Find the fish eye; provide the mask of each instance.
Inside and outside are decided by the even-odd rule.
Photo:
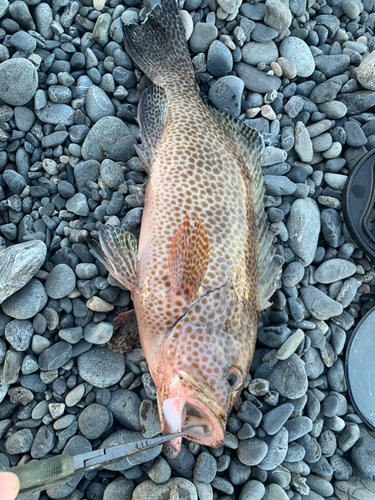
[[[236,367],[231,367],[228,372],[227,377],[227,379],[228,383],[232,390],[237,390],[241,386],[243,377],[241,371]]]

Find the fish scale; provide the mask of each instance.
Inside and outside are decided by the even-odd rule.
[[[143,25],[125,25],[124,34],[125,48],[134,61],[156,84],[145,91],[140,100],[138,112],[142,143],[136,150],[149,176],[137,255],[134,249],[134,241],[125,230],[108,226],[100,230],[100,245],[94,245],[93,252],[120,282],[133,292],[134,309],[142,347],[157,390],[158,405],[163,434],[183,431],[186,438],[204,445],[217,447],[223,444],[227,416],[243,388],[250,366],[255,346],[259,311],[269,306],[269,299],[278,286],[282,258],[276,255],[263,206],[264,188],[260,165],[263,143],[258,133],[237,120],[205,106],[198,93],[179,11],[174,0],[161,0],[161,4],[148,13]],[[131,311],[116,318],[116,332],[108,346],[123,352],[131,348],[135,341],[135,317]],[[170,457],[179,452],[182,437],[172,439],[166,449]]]

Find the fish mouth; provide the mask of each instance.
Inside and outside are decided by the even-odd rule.
[[[185,438],[195,442],[206,446],[215,447],[222,445],[224,437],[224,431],[225,421],[217,418],[214,412],[202,402],[192,397],[184,397],[169,398],[163,402],[163,435],[178,432],[183,432]],[[182,436],[170,440],[164,446],[164,452],[168,458],[174,458],[181,451]]]

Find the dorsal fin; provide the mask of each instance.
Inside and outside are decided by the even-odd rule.
[[[136,147],[136,151],[147,173],[150,174],[153,160],[164,131],[167,118],[167,102],[166,95],[163,89],[153,84],[143,92],[138,107],[138,120],[140,127],[142,145]]]
[[[246,169],[243,173],[245,181],[249,181],[249,190],[252,194],[253,206],[255,215],[257,236],[257,249],[259,288],[259,305],[260,311],[270,306],[269,299],[280,285],[279,281],[283,260],[279,255],[275,255],[276,249],[273,243],[274,234],[270,231],[269,226],[264,208],[264,202],[263,200],[265,192],[261,167],[261,158],[264,146],[262,138],[258,132],[234,117],[225,114],[209,106],[210,112],[220,120],[225,130],[235,142],[245,161],[246,165]]]

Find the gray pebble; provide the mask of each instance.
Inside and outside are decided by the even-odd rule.
[[[304,416],[301,417],[297,417],[289,420],[285,423],[285,427],[288,432],[288,443],[295,441],[303,436],[312,430],[313,424],[310,418]]]
[[[329,259],[321,264],[314,273],[314,278],[317,282],[327,284],[344,279],[355,274],[356,270],[356,265],[346,260],[340,259]]]
[[[9,297],[26,285],[39,269],[43,263],[45,258],[47,249],[44,243],[40,241],[31,241],[11,246],[1,251],[0,254],[0,304]]]
[[[102,118],[109,116],[114,116],[115,112],[114,107],[110,99],[104,91],[100,88],[94,85],[89,88],[87,93],[85,106],[86,108],[87,114],[91,120],[95,123]]]
[[[100,177],[109,189],[117,190],[121,184],[125,181],[124,173],[123,170],[119,164],[109,159],[102,160],[100,167]]]
[[[60,104],[54,103],[50,101],[44,105],[40,108],[35,105],[35,111],[37,116],[42,122],[54,125],[58,125],[60,122],[66,126],[74,125],[74,119],[75,113],[74,109],[66,104]]]
[[[245,62],[254,66],[262,62],[266,64],[269,64],[276,61],[278,57],[278,50],[276,44],[272,41],[262,43],[252,42],[244,45],[242,49],[242,58]]]
[[[215,107],[235,117],[239,116],[241,112],[241,99],[244,87],[244,84],[242,80],[235,76],[230,75],[218,79],[210,88],[209,93],[209,97]]]
[[[304,266],[310,265],[314,258],[316,252],[320,230],[320,211],[315,201],[310,198],[296,200],[292,205],[287,223],[289,235],[289,244],[293,251],[303,262]]]
[[[48,296],[54,299],[60,299],[70,294],[74,289],[76,284],[76,280],[75,275],[71,268],[65,264],[59,264],[53,268],[48,276],[45,284],[45,288]]]
[[[147,474],[154,483],[158,484],[162,484],[166,482],[170,479],[171,475],[171,468],[166,460],[160,456],[158,456],[153,464],[150,469],[147,470]]]
[[[213,456],[206,452],[202,452],[197,458],[196,463],[193,474],[195,479],[201,482],[206,483],[211,483],[214,478],[216,474],[217,468],[216,462]]]
[[[287,452],[288,446],[288,434],[287,430],[283,426],[274,436],[270,437],[265,437],[265,441],[268,446],[268,450],[266,455],[262,462],[256,466],[262,470],[268,471],[272,470],[283,462],[285,458]]]
[[[31,456],[35,459],[39,459],[45,457],[53,448],[55,444],[56,437],[55,436],[55,432],[52,425],[44,425],[39,428],[34,440],[31,450]]]
[[[281,85],[281,80],[276,76],[269,76],[264,72],[257,69],[243,62],[239,62],[234,65],[234,69],[239,77],[243,80],[246,88],[254,92],[258,92],[264,94],[270,91],[279,89]]]
[[[131,500],[134,489],[134,481],[133,481],[122,476],[116,478],[107,485],[104,492],[103,500]]]
[[[265,492],[265,486],[260,481],[252,479],[245,484],[242,488],[239,496],[239,500],[262,500],[264,496]]]
[[[264,175],[264,183],[266,187],[266,194],[273,196],[284,196],[293,194],[296,190],[296,184],[291,181],[286,177],[282,176],[270,175]]]
[[[297,76],[303,77],[307,77],[311,75],[315,68],[315,62],[310,50],[307,44],[302,40],[298,38],[293,36],[289,36],[282,41],[279,48],[280,54],[283,58],[284,57],[294,64],[297,70]]]
[[[305,305],[313,317],[319,320],[325,320],[329,319],[333,316],[337,316],[342,313],[343,309],[342,305],[332,299],[327,295],[317,288],[310,285],[306,287],[302,287],[300,290],[301,295]]]
[[[18,50],[28,52],[32,52],[35,50],[36,46],[36,41],[34,37],[23,31],[18,31],[13,35],[11,36],[9,42],[10,40],[11,45],[17,49]]]
[[[233,60],[231,52],[228,47],[218,40],[214,40],[211,44],[208,51],[207,58],[207,69],[212,75],[220,77],[226,76],[232,70],[233,66]]]
[[[346,133],[347,141],[348,146],[358,148],[367,145],[367,139],[362,129],[358,123],[350,121],[344,122],[344,129]]]
[[[6,325],[5,330],[5,336],[7,340],[12,346],[15,350],[20,351],[26,351],[29,347],[34,330],[32,325],[30,321],[26,320],[13,320]]]
[[[84,217],[88,215],[89,213],[89,209],[86,196],[84,194],[80,193],[76,193],[75,195],[66,202],[66,209],[71,212],[77,215]]]
[[[215,25],[210,24],[206,23],[198,22],[195,26],[191,37],[189,41],[189,45],[191,50],[193,54],[204,53],[207,51],[210,45],[217,37],[218,31]]]
[[[15,106],[21,106],[28,103],[33,98],[36,91],[37,90],[38,80],[36,69],[32,63],[26,59],[20,58],[6,60],[0,64],[0,98],[7,104]]]
[[[335,248],[339,247],[343,243],[342,226],[342,222],[340,217],[337,211],[330,208],[325,210],[321,214],[321,220],[323,236],[329,245]]]
[[[273,435],[277,433],[285,423],[293,412],[295,407],[290,403],[286,403],[268,412],[263,416],[262,423],[262,427],[268,435]]]
[[[82,146],[82,155],[85,160],[89,159],[99,161],[109,158],[115,161],[127,161],[135,154],[134,147],[136,139],[122,120],[116,117],[104,117],[95,123],[87,135]]]
[[[279,148],[277,148],[273,146],[270,146],[266,147],[263,153],[261,163],[262,167],[266,167],[271,165],[275,165],[285,161],[287,157],[287,153]]]
[[[23,453],[27,453],[31,448],[34,438],[32,431],[29,429],[21,429],[10,436],[5,442],[5,449],[7,454],[12,455]]]
[[[296,125],[294,130],[295,134],[295,141],[294,148],[299,157],[302,162],[307,163],[311,163],[313,156],[313,145],[311,139],[307,130],[304,124],[299,120]]]
[[[106,430],[111,421],[111,417],[109,411],[103,406],[97,403],[93,403],[83,410],[78,419],[79,429],[83,436],[90,440],[94,440],[100,437]]]
[[[91,384],[95,387],[102,388],[111,386],[119,382],[125,373],[125,366],[124,355],[111,351],[106,348],[98,347],[94,347],[77,357],[77,363],[79,375],[87,382]],[[111,370],[106,369],[110,366]]]
[[[196,488],[192,482],[183,478],[177,477],[175,478],[171,478],[167,483],[161,484],[155,484],[153,481],[149,480],[143,482],[137,486],[133,493],[132,500],[143,500],[147,498],[151,499],[160,500],[166,499],[172,495],[176,495],[179,498],[186,500],[197,500],[197,495]]]
[[[20,290],[13,294],[2,303],[2,306],[4,313],[13,318],[22,320],[31,318],[43,309],[47,302],[48,298],[41,282],[37,279],[33,278]]]
[[[137,431],[141,429],[140,419],[139,416],[141,401],[137,394],[126,389],[118,389],[112,393],[112,397],[107,407],[112,413],[115,419],[127,429]]]
[[[87,183],[90,181],[95,182],[98,180],[100,169],[100,163],[94,160],[89,160],[78,163],[74,169],[74,174],[77,186],[78,191],[82,191],[82,189],[87,187]]]
[[[104,322],[96,323],[92,322],[84,327],[83,334],[84,339],[88,342],[92,344],[104,344],[109,341],[113,334],[113,325],[109,323]]]
[[[290,118],[295,118],[302,110],[304,106],[304,102],[302,98],[299,96],[292,96],[284,106],[284,109]]]
[[[50,347],[46,349],[40,354],[39,359],[39,367],[41,370],[48,371],[55,370],[62,367],[66,363],[71,359],[72,355],[72,346],[66,342],[62,341],[54,344]]]
[[[271,389],[277,391],[280,395],[290,399],[296,399],[302,397],[306,392],[308,384],[307,378],[303,363],[299,357],[295,354],[293,354],[286,360],[280,360],[275,366],[268,378]]]
[[[262,462],[266,455],[268,451],[268,447],[266,443],[262,440],[258,438],[253,438],[251,439],[241,440],[237,449],[236,454],[238,458],[244,465],[253,466],[257,465]]]
[[[374,486],[373,481],[365,477],[352,476],[345,481],[336,481],[334,485],[336,495],[337,495],[340,500],[350,499],[351,500],[374,500],[375,498]]]

